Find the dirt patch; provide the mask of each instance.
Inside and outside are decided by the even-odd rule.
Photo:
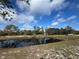
[[[46,40],[47,43],[51,43],[60,42],[64,40],[56,39],[50,39]]]

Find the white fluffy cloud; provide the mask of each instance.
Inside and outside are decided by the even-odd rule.
[[[17,4],[20,10],[21,9],[23,11],[25,11],[29,9],[29,5],[27,4],[26,4],[25,0],[24,1],[20,0],[17,0]]]
[[[67,21],[72,20],[76,18],[78,17],[76,16],[72,16],[66,19],[69,20]]]
[[[59,24],[59,22],[55,22],[50,25],[55,26]]]
[[[32,13],[42,14],[43,15],[47,15],[51,14],[51,11],[56,10],[56,11],[61,9],[67,6],[68,4],[68,3],[64,1],[66,0],[54,0],[50,2],[50,0],[31,0],[30,3],[30,8]]]
[[[34,21],[35,21],[33,16],[29,15],[31,16],[27,16],[24,14],[19,14],[21,15],[17,15],[16,20],[16,22],[21,23],[30,23]]]
[[[51,9],[50,5],[50,1],[48,0],[31,0],[30,3],[30,8],[32,13],[41,14],[45,15],[50,14]]]
[[[21,30],[28,29],[26,30],[31,29],[32,29],[32,24],[37,22],[34,17],[35,16],[23,14],[20,14],[16,16],[16,18],[12,21],[10,21],[14,24],[19,26]]]
[[[19,1],[21,0],[18,0],[17,3],[18,7],[22,10],[28,10],[30,11],[26,13],[29,13],[43,15],[50,15],[51,13],[51,11],[56,10],[56,11],[62,9],[67,6],[67,2],[64,1],[66,0],[51,0],[53,1],[47,0],[31,0],[29,1],[30,5],[26,4],[26,2],[25,1],[27,0]]]
[[[17,14],[15,10],[10,8],[1,8],[1,7],[5,7],[2,5],[0,5],[0,19],[0,23],[3,24],[7,25],[12,24],[18,25],[20,28],[21,29],[31,29],[32,28],[31,24],[34,23],[36,23],[37,22],[34,17],[35,16],[29,15],[26,14],[28,7],[28,5],[23,1],[18,0],[17,3],[17,4],[22,11],[24,11],[24,13],[21,13]],[[9,14],[4,17],[8,19],[12,18],[14,20],[8,21],[4,20],[2,15],[1,14],[4,12],[8,12]],[[14,12],[16,14],[11,13]]]
[[[26,0],[17,0],[17,4],[20,10],[24,12],[17,14],[16,14],[10,17],[13,17],[15,19],[10,22],[6,22],[7,24],[11,23],[9,24],[14,24],[18,25],[19,23],[20,28],[23,28],[21,29],[26,28],[32,28],[31,24],[34,23],[38,22],[36,21],[33,14],[39,15],[38,14],[42,16],[43,15],[50,15],[51,13],[51,11],[56,10],[56,11],[61,9],[66,6],[66,4],[65,0],[52,0],[50,3],[50,0],[30,0],[29,4],[30,2],[30,5],[26,4],[26,1],[25,3]],[[54,23],[54,25],[59,24],[59,22],[61,23],[61,21],[58,22]],[[8,18],[8,14],[6,17]],[[12,15],[11,12],[10,14]],[[2,19],[1,16],[0,18]],[[21,23],[21,27],[20,25]],[[5,8],[5,10],[6,10],[6,9]],[[32,15],[33,15],[33,16],[32,17]],[[52,24],[52,25],[53,25],[53,24]]]
[[[55,9],[56,10],[61,9],[65,0],[53,0],[51,4],[52,9],[54,10]]]
[[[18,0],[17,3],[18,7],[22,10],[23,10],[23,12],[27,13],[25,14],[20,14],[18,17],[17,15],[18,19],[17,19],[19,24],[23,24],[22,28],[26,27],[24,28],[29,27],[31,28],[31,24],[32,22],[36,22],[36,20],[32,19],[28,19],[33,17],[29,17],[26,15],[32,15],[30,14],[34,15],[32,14],[38,15],[42,15],[40,16],[46,15],[50,15],[51,13],[51,11],[56,10],[56,11],[61,9],[66,6],[65,0],[51,0],[53,1],[47,0],[30,0],[29,4],[30,2],[30,5],[26,4],[26,2],[25,1],[27,0],[25,0],[21,1],[23,0]],[[57,23],[54,23],[54,25],[59,24],[59,22],[55,22]],[[30,11],[27,11],[28,10]],[[59,18],[59,15],[58,16]],[[16,23],[17,23],[17,22],[16,21]]]
[[[51,25],[54,26],[61,24],[61,23],[69,21],[77,18],[77,16],[73,16],[69,17],[67,19],[63,18],[59,18],[57,21],[52,23]]]
[[[34,17],[35,16],[23,14],[16,14],[14,19],[10,21],[3,20],[2,16],[1,18],[0,16],[0,23],[7,25],[12,24],[19,26],[20,29],[22,30],[26,29],[27,30],[32,29],[32,25],[33,23],[37,23],[37,22]]]

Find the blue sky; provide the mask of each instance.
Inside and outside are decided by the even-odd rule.
[[[59,28],[63,27],[70,26],[77,30],[79,30],[79,0],[52,0],[50,3],[50,0],[31,0],[29,1],[30,5],[26,4],[26,2],[25,2],[26,0],[22,1],[18,0],[12,0],[12,4],[14,5],[14,9],[10,9],[11,11],[15,12],[14,16],[11,12],[10,14],[12,15],[13,19],[12,21],[6,21],[1,18],[1,15],[0,17],[1,21],[0,19],[0,29],[3,29],[6,25],[11,24],[13,24],[17,26],[21,29],[23,30],[26,29],[33,29],[33,26],[38,26],[46,28],[49,27]],[[9,9],[5,9],[7,8],[4,9],[8,11]]]

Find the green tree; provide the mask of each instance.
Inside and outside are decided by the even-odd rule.
[[[5,20],[11,20],[13,18],[12,15],[13,14],[15,13],[11,11],[13,10],[10,9],[13,9],[13,5],[11,1],[12,0],[0,0],[0,6],[1,4],[0,9],[0,16]],[[11,15],[11,13],[12,13],[12,14]],[[9,18],[8,19],[8,17],[9,17]]]
[[[33,33],[36,34],[44,34],[43,28],[36,26],[34,26],[34,28]]]
[[[65,29],[61,28],[60,30],[60,34],[64,34],[63,35],[68,33],[69,32]]]
[[[19,30],[17,26],[10,24],[12,25],[7,25],[5,28],[5,30],[17,31]]]
[[[12,8],[12,5],[11,0],[0,0],[1,4],[5,6],[4,7]]]
[[[49,28],[45,30],[47,31],[46,32],[48,35],[59,34],[59,29],[57,28]]]
[[[70,26],[66,26],[65,29],[67,32],[67,34],[73,34],[75,30],[71,27]]]
[[[5,34],[10,35],[17,35],[19,30],[17,26],[13,25],[7,25],[4,30]]]
[[[1,12],[0,10],[0,16],[5,20],[9,20],[10,22],[13,18],[13,14],[14,14],[16,13],[11,10],[14,9],[15,9],[13,3],[12,5],[12,1],[10,0],[0,0],[0,5],[3,5],[1,6],[0,7]],[[30,5],[29,1],[31,0],[22,0],[20,1],[25,1],[26,3],[26,4]],[[6,11],[2,11],[2,9],[4,10]],[[8,8],[8,10],[5,9]],[[21,0],[17,0],[19,1]],[[7,18],[7,16],[8,16],[8,17]]]
[[[0,2],[3,6],[4,4],[4,7],[13,8],[13,4],[12,4],[11,0],[0,0]],[[29,5],[30,5],[29,1],[31,0],[18,0],[20,1],[24,1]]]
[[[32,35],[33,34],[31,30],[24,30],[23,33],[24,31],[24,35]]]

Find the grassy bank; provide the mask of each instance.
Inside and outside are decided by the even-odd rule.
[[[46,35],[48,36],[40,35],[18,35],[14,36],[0,36],[0,40],[4,40],[9,39],[7,40],[14,39],[16,40],[17,38],[17,40],[22,39],[37,39],[46,38],[44,37],[49,38],[59,39],[66,40],[72,40],[79,39],[79,36],[77,35],[70,35],[72,36],[66,35]]]
[[[78,59],[79,57],[78,58],[79,54],[79,51],[78,53],[79,49],[79,37],[77,36],[73,36],[73,39],[72,36],[68,36],[67,38],[67,36],[59,35],[60,36],[56,35],[52,35],[54,36],[48,36],[51,38],[56,38],[57,39],[58,38],[63,40],[64,38],[64,41],[52,43],[40,45],[33,46],[20,48],[12,48],[4,49],[0,49],[0,59]]]

